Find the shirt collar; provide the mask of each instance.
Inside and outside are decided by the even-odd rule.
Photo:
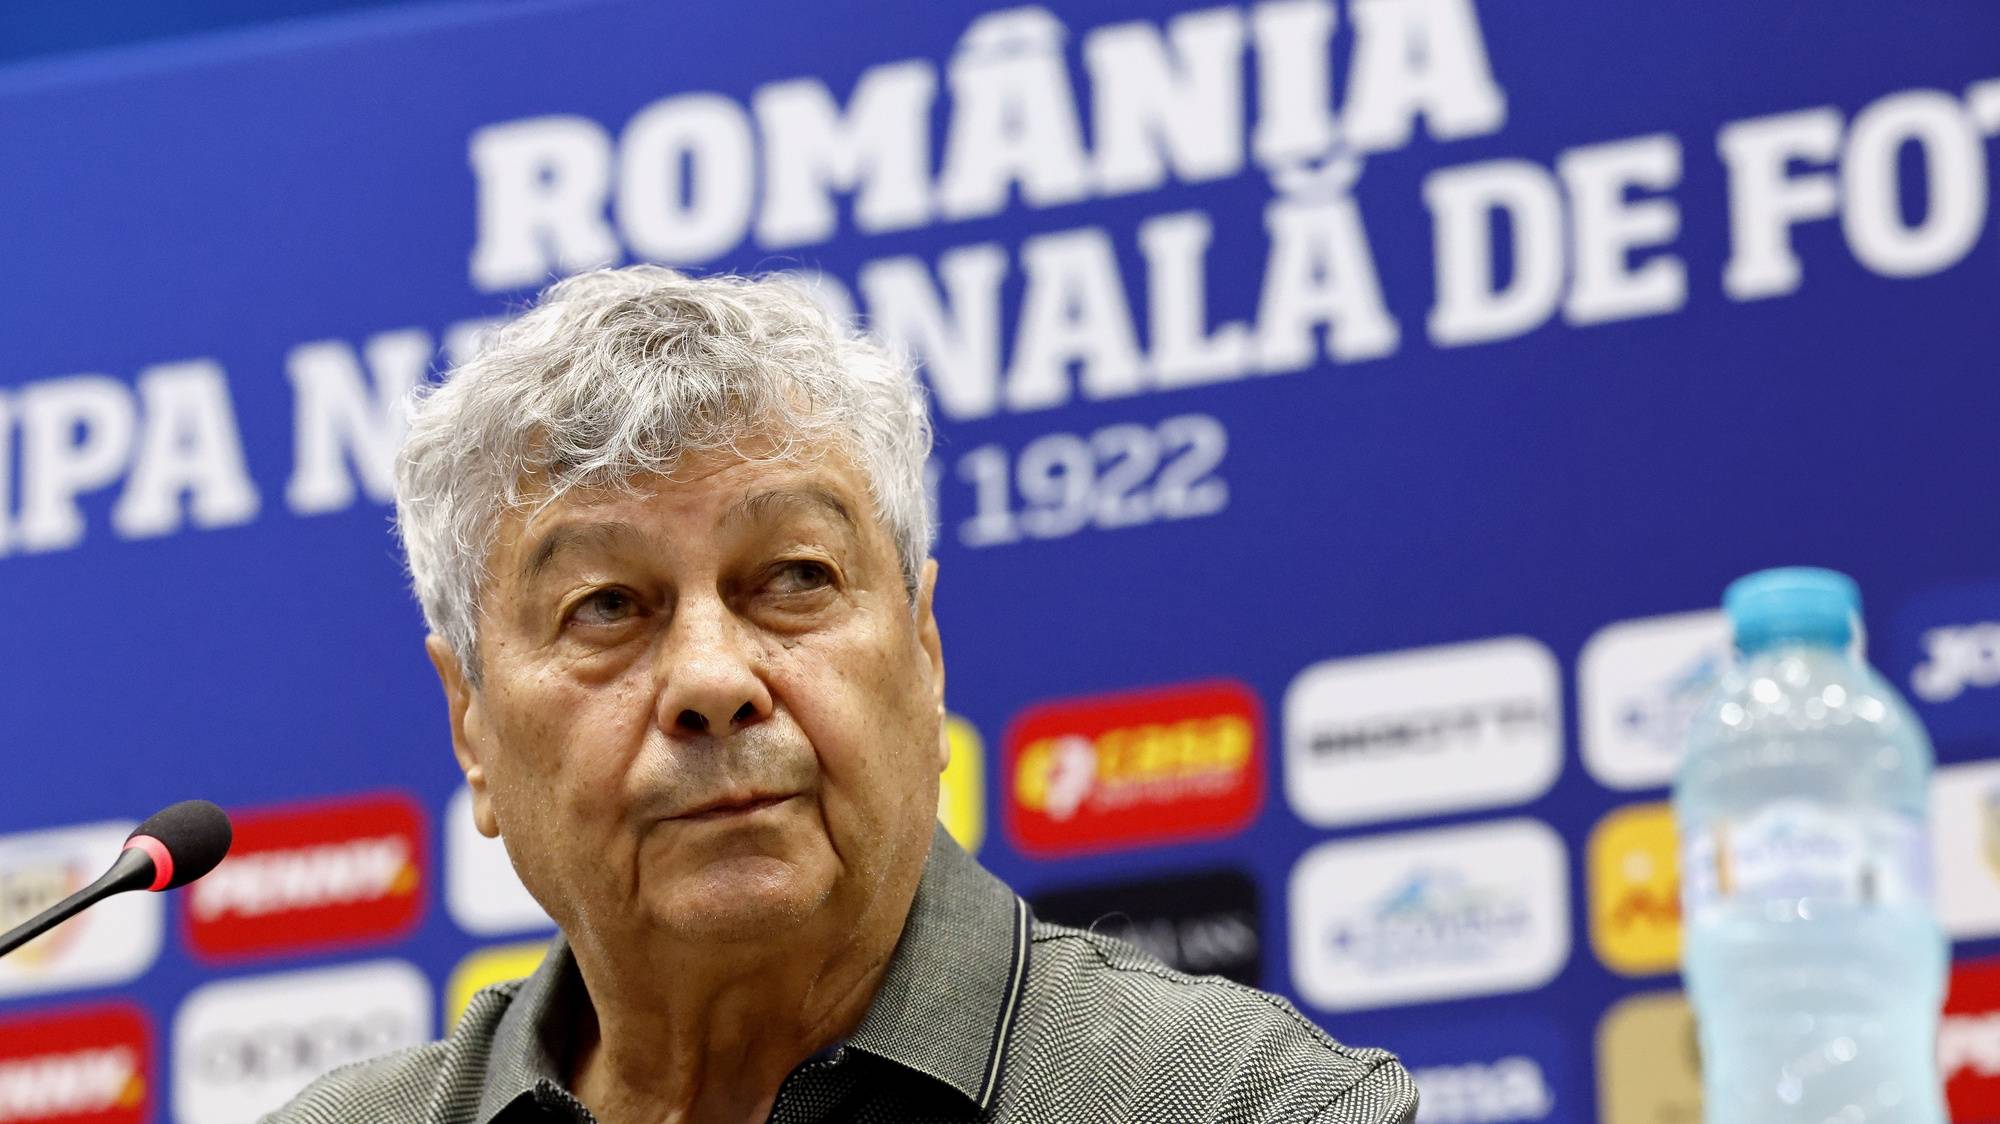
[[[1010,1034],[1025,988],[1031,919],[1026,903],[961,849],[939,825],[903,933],[867,1014],[846,1045],[941,1081],[984,1110],[991,1106],[1002,1079]],[[558,937],[536,972],[522,983],[493,1032],[489,1066],[475,1121],[487,1124],[523,1096],[546,1102],[572,1101],[563,1084],[561,1038],[568,1025],[567,1012],[588,998],[566,941]]]
[[[562,1051],[555,1045],[568,1029],[567,1010],[587,997],[568,944],[559,934],[535,972],[521,983],[493,1031],[487,1072],[475,1118],[478,1124],[489,1124],[514,1102],[524,1097],[539,1099],[564,1096]]]
[[[939,826],[912,909],[882,984],[849,1045],[942,1081],[984,1109],[990,1107],[1001,1080],[1012,1026],[1025,988],[1031,919],[1025,902],[965,853]]]

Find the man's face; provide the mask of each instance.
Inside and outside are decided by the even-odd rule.
[[[891,539],[876,516],[863,481],[842,456],[802,464],[721,457],[696,459],[668,478],[645,478],[636,492],[579,492],[503,520],[489,564],[480,620],[481,686],[471,689],[438,639],[430,643],[452,705],[454,738],[482,832],[501,834],[527,887],[573,939],[665,932],[680,939],[743,941],[778,936],[805,924],[852,926],[887,888],[911,886],[929,846],[943,759],[941,652],[930,605],[934,568],[928,568],[913,612]]]

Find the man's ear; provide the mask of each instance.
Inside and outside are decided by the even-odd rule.
[[[939,721],[938,765],[941,771],[949,764],[950,746],[946,731],[947,716],[944,703],[945,671],[940,634],[934,612],[934,597],[939,568],[935,558],[925,561],[917,594],[917,622],[919,642],[930,660],[933,698]]]
[[[478,711],[478,699],[455,653],[442,637],[432,633],[425,639],[425,648],[438,675],[447,704],[454,755],[463,773],[470,793],[475,826],[484,836],[497,837],[499,832],[486,782],[486,747],[479,736],[483,724]]]

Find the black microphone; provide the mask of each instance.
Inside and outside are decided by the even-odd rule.
[[[225,857],[232,840],[231,824],[222,809],[206,800],[186,800],[157,812],[134,830],[112,867],[97,880],[0,937],[0,956],[5,956],[37,936],[108,896],[136,889],[162,891],[182,886],[209,873]]]

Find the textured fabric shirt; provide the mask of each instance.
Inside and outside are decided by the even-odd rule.
[[[769,1117],[780,1124],[828,1121],[877,1122],[1321,1122],[1325,1124],[1406,1124],[1414,1120],[1416,1092],[1405,1070],[1384,1050],[1348,1048],[1330,1038],[1283,999],[1215,977],[1191,977],[1107,935],[1034,921],[1026,904],[938,831],[909,918],[873,1004],[850,1039],[801,1063],[783,1082]],[[558,940],[534,976],[481,990],[444,1041],[334,1070],[314,1083],[265,1124],[594,1124],[591,1114],[564,1085],[568,1013],[588,999],[568,948]]]

